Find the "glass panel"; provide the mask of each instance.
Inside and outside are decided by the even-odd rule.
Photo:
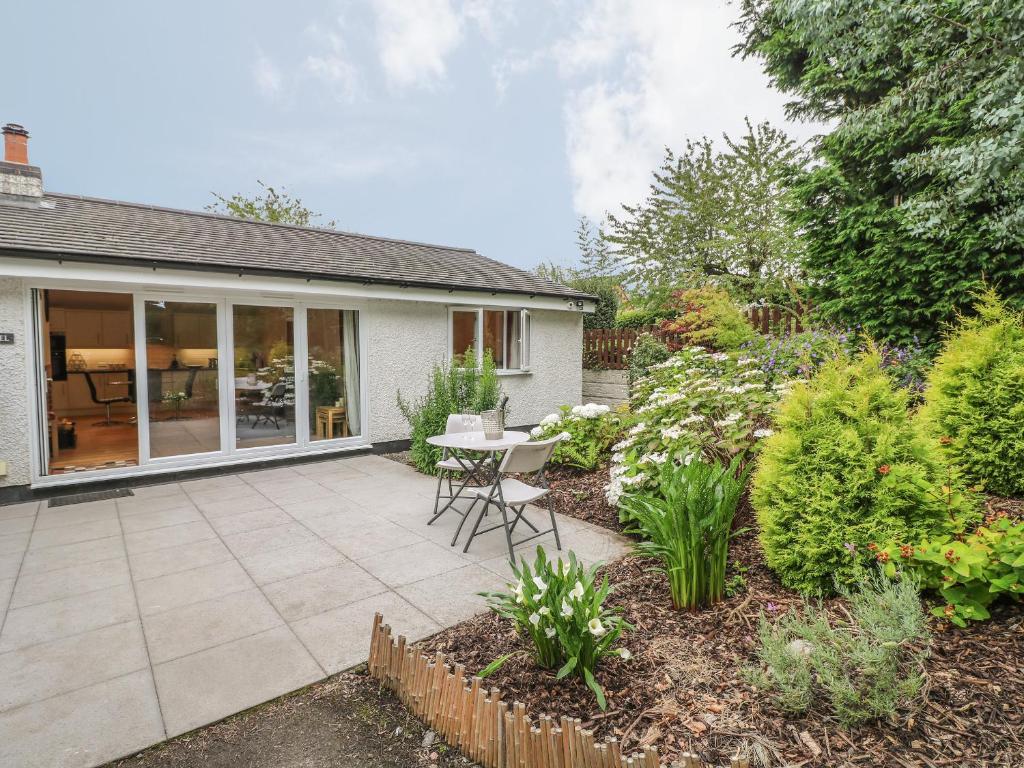
[[[309,372],[309,419],[311,439],[315,441],[360,435],[360,409],[357,312],[343,310],[309,309],[307,313]]]
[[[130,294],[48,289],[42,292],[44,305],[40,344],[47,383],[46,408],[49,454],[48,473],[59,474],[131,466],[138,464],[138,439],[136,419],[137,382],[134,341],[133,298]]]
[[[506,312],[506,331],[507,369],[518,369],[522,367],[521,356],[521,345],[520,322],[522,314],[520,310],[510,310]]]
[[[217,309],[215,304],[165,301],[145,301],[145,318],[147,354],[147,391],[150,428],[150,455],[154,458],[220,451],[220,439],[217,343]]]
[[[457,310],[452,312],[452,336],[453,340],[452,357],[453,361],[459,361],[469,348],[476,346],[476,329],[478,312],[474,310],[468,311]]]
[[[236,447],[244,448],[295,443],[296,439],[293,310],[287,307],[235,305],[233,309],[234,398],[236,411]]]
[[[495,311],[485,310],[483,314],[483,347],[485,351],[490,349],[496,368],[501,369],[506,368],[504,353],[504,311]]]

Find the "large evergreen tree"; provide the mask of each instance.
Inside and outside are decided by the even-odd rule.
[[[774,85],[796,97],[789,107],[791,115],[831,122],[835,128],[820,140],[817,163],[796,186],[801,205],[795,219],[807,239],[807,266],[820,308],[843,324],[859,325],[880,339],[906,343],[915,335],[928,344],[934,342],[943,324],[971,303],[971,294],[986,280],[1019,304],[1024,298],[1024,69],[1024,4],[1007,0],[743,0],[741,54],[761,57]]]

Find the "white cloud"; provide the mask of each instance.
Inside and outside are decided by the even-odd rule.
[[[739,39],[730,25],[738,12],[720,0],[646,0],[642,4],[625,0],[594,0],[581,9],[575,29],[550,48],[566,85],[565,119],[568,160],[573,181],[573,201],[577,212],[597,219],[625,203],[636,203],[646,195],[652,170],[660,164],[665,146],[680,147],[687,138],[695,139],[705,135],[717,140],[723,132],[739,134],[746,114],[755,122],[767,119],[784,124],[783,96],[771,90],[757,63],[731,57],[731,48]],[[793,135],[804,139],[815,132],[814,127],[787,125]]]
[[[307,30],[308,34],[319,42],[322,52],[315,55],[309,54],[303,62],[303,67],[306,72],[325,82],[335,89],[341,99],[352,101],[358,93],[360,82],[359,70],[351,61],[343,36],[344,25],[342,19],[338,18],[338,29],[326,29],[313,23]]]
[[[271,96],[277,94],[281,89],[283,82],[283,76],[280,70],[272,60],[263,53],[259,52],[253,68],[253,76],[259,90],[265,95]]]
[[[453,7],[450,0],[372,0],[376,18],[378,56],[389,82],[397,86],[428,86],[444,78],[446,71],[446,58],[460,43],[463,33],[463,18]]]

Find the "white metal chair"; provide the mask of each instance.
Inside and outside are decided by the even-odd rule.
[[[464,552],[468,551],[471,542],[477,536],[500,528],[504,528],[510,561],[515,562],[513,547],[549,533],[554,533],[556,548],[561,551],[560,539],[553,510],[552,499],[545,475],[546,466],[557,443],[563,439],[562,434],[546,440],[516,444],[506,452],[495,474],[493,484],[475,489],[476,498],[464,514],[452,542],[454,547],[463,526],[479,500],[484,500],[484,505],[479,514],[464,547]],[[524,516],[526,506],[546,496],[551,527],[541,531]],[[497,506],[502,516],[502,522],[482,530],[479,526],[491,505]],[[520,521],[526,524],[534,533],[512,544],[512,534]],[[512,474],[526,475],[533,473],[530,483],[506,476]],[[514,513],[511,522],[509,512]]]
[[[431,519],[428,524],[433,523],[445,511],[451,506],[456,496],[452,482],[454,473],[465,473],[467,464],[449,456],[449,450],[445,447],[442,451],[442,458],[434,466],[438,469],[438,482],[435,497],[435,504]],[[451,434],[478,431],[483,431],[482,417],[474,414],[450,414],[447,419],[445,434]],[[448,495],[442,496],[441,492],[442,482],[447,479]],[[439,510],[440,498],[445,498],[447,502],[444,507]]]

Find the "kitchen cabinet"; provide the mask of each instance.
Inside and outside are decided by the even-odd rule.
[[[127,311],[67,309],[51,311],[51,331],[65,331],[68,348],[129,349],[132,345],[132,313]]]
[[[217,345],[215,319],[209,315],[196,313],[192,314],[182,312],[175,314],[173,322],[173,334],[174,346],[179,349],[215,349]]]
[[[103,311],[101,321],[101,331],[102,346],[106,348],[128,348],[132,346],[132,313],[123,311]]]

